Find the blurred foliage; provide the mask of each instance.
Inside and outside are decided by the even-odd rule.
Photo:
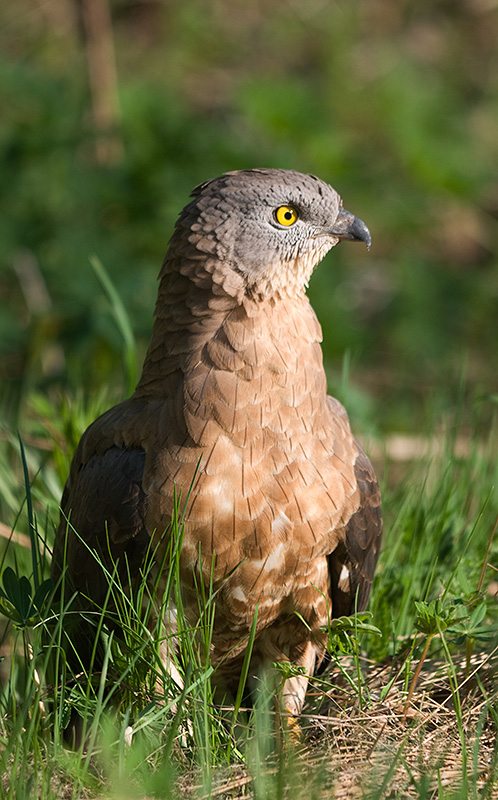
[[[112,386],[117,400],[125,387],[121,339],[104,293],[89,263],[94,253],[108,271],[132,320],[141,355],[147,344],[156,292],[155,278],[176,216],[195,184],[228,170],[253,166],[274,166],[314,172],[340,190],[346,207],[365,220],[373,232],[372,252],[344,244],[332,251],[313,278],[309,294],[324,328],[324,351],[335,391],[344,352],[350,352],[352,378],[382,427],[417,427],[420,406],[433,389],[444,387],[452,395],[465,363],[471,393],[497,393],[498,229],[498,2],[494,0],[367,0],[269,0],[186,0],[110,0],[121,112],[117,134],[123,143],[123,156],[103,164],[96,156],[97,133],[93,124],[81,0],[19,0],[0,8],[0,254],[0,378],[5,414],[16,420],[31,389]]]

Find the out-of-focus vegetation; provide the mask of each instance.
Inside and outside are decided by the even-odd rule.
[[[117,122],[113,131],[98,132],[92,110],[95,100],[87,64],[91,45],[87,17],[90,0],[17,0],[0,8],[0,255],[0,379],[5,410],[14,420],[32,388],[113,386],[116,400],[124,389],[121,338],[108,309],[108,301],[91,267],[90,256],[96,253],[115,283],[132,320],[142,352],[147,343],[156,291],[155,280],[176,216],[194,185],[227,170],[253,166],[276,166],[314,172],[340,190],[346,206],[366,221],[373,233],[373,251],[342,244],[331,253],[313,278],[310,295],[324,328],[326,361],[336,390],[344,352],[350,352],[353,378],[361,402],[372,396],[379,426],[409,427],[419,424],[419,401],[441,386],[453,393],[463,371],[473,395],[497,392],[498,232],[498,4],[495,0],[427,1],[287,0],[218,0],[209,4],[201,0],[111,0],[118,97],[104,99]]]
[[[0,612],[0,793],[8,797],[168,797],[221,795],[223,787],[235,797],[329,797],[365,789],[373,799],[393,794],[416,798],[495,797],[498,758],[496,680],[496,538],[497,428],[492,413],[498,394],[498,0],[51,0],[17,0],[0,6]],[[74,681],[62,668],[60,642],[66,615],[47,607],[45,578],[62,489],[80,433],[99,413],[126,394],[149,338],[159,269],[176,216],[194,185],[230,169],[268,165],[313,172],[333,184],[373,232],[373,250],[343,243],[332,251],[313,277],[309,292],[324,329],[324,350],[332,391],[345,400],[356,429],[410,434],[380,437],[391,462],[388,479],[380,466],[386,535],[369,605],[382,635],[360,643],[374,662],[388,657],[377,676],[360,662],[357,640],[350,637],[354,661],[338,660],[348,684],[311,683],[309,745],[316,711],[327,723],[312,749],[279,748],[264,698],[244,727],[236,709],[224,718],[211,702],[208,669],[185,673],[185,692],[174,686],[174,705],[152,693],[140,670],[151,641],[138,624],[140,646],[126,656],[109,636],[109,669],[92,682]],[[62,737],[72,708],[82,710],[88,736],[76,754],[66,751]],[[426,654],[443,660],[440,673],[427,667]],[[333,634],[344,643],[348,629],[344,617]],[[407,456],[407,441],[416,466],[397,463]],[[22,464],[17,427],[24,443]]]

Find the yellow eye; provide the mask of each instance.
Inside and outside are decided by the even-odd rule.
[[[275,218],[278,223],[283,226],[287,227],[292,225],[296,222],[298,218],[298,214],[296,210],[290,206],[284,205],[277,208],[275,212]]]

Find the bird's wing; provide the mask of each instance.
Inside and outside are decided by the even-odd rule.
[[[354,470],[359,492],[359,501],[356,509],[341,532],[338,546],[328,557],[329,576],[332,601],[332,616],[337,617],[365,610],[369,598],[376,564],[379,556],[382,532],[381,495],[374,469],[368,458],[354,437],[350,437],[354,452]],[[334,412],[344,416],[345,424],[349,425],[346,412],[338,402],[329,398],[334,407]]]
[[[149,544],[149,536],[145,527],[146,497],[141,485],[146,455],[143,449],[112,446],[83,460],[81,455],[85,449],[85,435],[73,460],[70,476],[65,488],[61,504],[61,517],[53,555],[52,576],[56,582],[65,573],[71,591],[77,590],[98,605],[104,603],[109,583],[104,570],[99,567],[99,559],[109,573],[113,573],[117,563],[117,572],[123,585],[128,584],[128,575],[136,576]]]

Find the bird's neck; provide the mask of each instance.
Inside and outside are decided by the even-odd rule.
[[[144,399],[165,400],[177,395],[180,388],[203,373],[235,373],[245,386],[268,375],[281,386],[287,385],[290,392],[294,377],[305,363],[322,381],[325,388],[321,350],[321,328],[304,292],[291,298],[270,297],[262,301],[234,298],[222,292],[217,296],[210,287],[193,286],[191,282],[162,280],[160,287],[153,330],[142,373],[135,396]]]
[[[173,276],[162,277],[155,310],[153,327],[150,341],[145,358],[141,377],[134,396],[149,399],[166,399],[177,393],[178,384],[183,382],[184,376],[201,356],[204,347],[216,335],[227,315],[237,306],[233,299],[222,295],[217,299],[210,289],[195,285],[179,276],[176,281]]]

